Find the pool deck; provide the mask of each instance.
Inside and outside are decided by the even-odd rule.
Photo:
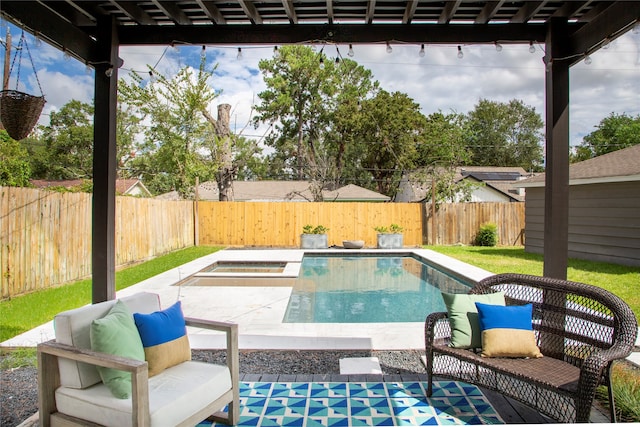
[[[398,323],[282,323],[292,289],[287,286],[172,286],[217,261],[284,261],[293,265],[301,262],[305,252],[355,255],[367,253],[379,254],[415,254],[430,261],[436,265],[469,281],[478,281],[492,273],[425,249],[372,250],[327,249],[323,250],[271,249],[267,250],[239,249],[226,249],[203,257],[148,279],[118,292],[117,298],[144,291],[156,293],[160,296],[162,307],[167,307],[180,299],[185,316],[213,320],[236,322],[239,326],[239,349],[320,350],[324,349],[343,350],[389,350],[424,349],[424,322]],[[54,338],[53,324],[50,322],[0,344],[7,347],[32,346]],[[224,335],[191,328],[188,335],[193,349],[213,349],[224,348]]]
[[[293,264],[300,263],[305,252],[355,255],[364,253],[385,254],[414,254],[426,259],[445,271],[472,283],[493,274],[489,272],[426,249],[379,250],[357,250],[335,249],[320,250],[272,249],[265,250],[243,249],[227,249],[203,257],[158,275],[118,292],[117,298],[140,292],[152,292],[159,295],[162,307],[167,307],[180,299],[185,316],[206,319],[234,322],[239,325],[239,349],[244,350],[260,349],[287,350],[392,350],[424,349],[424,323],[359,323],[355,324],[319,323],[282,323],[292,289],[288,286],[173,286],[217,261],[283,261]],[[241,379],[248,381],[373,381],[426,380],[426,376],[419,374],[406,376],[388,375],[266,375],[244,374]],[[552,422],[532,409],[492,391],[482,389],[507,424],[515,423],[542,424]],[[33,346],[54,338],[53,321],[1,343],[1,347],[16,347]],[[207,331],[189,328],[190,346],[195,349],[220,349],[225,347],[224,336]],[[609,420],[602,412],[593,408],[591,422],[605,423]],[[640,366],[640,353],[634,353],[628,360]]]

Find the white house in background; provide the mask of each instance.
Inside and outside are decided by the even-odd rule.
[[[456,183],[467,180],[477,184],[471,194],[471,202],[519,202],[524,201],[525,193],[523,189],[514,185],[518,182],[532,176],[520,167],[496,167],[474,166],[464,166],[456,169],[454,179]],[[431,181],[422,181],[423,172],[403,176],[396,199],[397,202],[425,202],[431,199]]]
[[[309,181],[266,181],[233,181],[233,187],[234,201],[254,202],[265,201],[272,201],[285,202],[289,201],[308,202],[313,200]],[[353,184],[349,184],[335,190],[323,190],[323,197],[325,201],[340,202],[390,202],[390,197],[384,195]],[[216,181],[209,181],[198,185],[198,200],[218,201],[219,197],[218,187]],[[160,199],[173,200],[180,200],[180,195],[175,191],[156,196]]]
[[[142,197],[152,197],[150,192],[139,179],[116,179],[116,194],[118,195]],[[73,180],[31,180],[30,182],[34,187],[44,189],[55,187],[63,187],[69,189],[81,186],[85,180],[79,179],[75,179]]]

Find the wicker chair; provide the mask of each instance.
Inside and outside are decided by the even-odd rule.
[[[548,278],[515,274],[501,274],[486,278],[471,289],[470,294],[485,294],[504,290],[507,305],[533,303],[533,326],[538,345],[544,357],[537,359],[484,358],[472,350],[448,347],[451,333],[446,312],[432,313],[427,317],[425,325],[426,363],[429,383],[428,396],[432,393],[431,385],[434,376],[467,382],[494,390],[519,401],[560,422],[589,422],[591,408],[597,387],[602,384],[608,386],[612,422],[616,421],[610,374],[612,362],[627,357],[633,349],[638,330],[636,318],[628,305],[612,293],[591,285]]]

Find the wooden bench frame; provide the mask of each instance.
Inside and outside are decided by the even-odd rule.
[[[425,320],[426,365],[429,384],[428,396],[431,396],[434,376],[463,381],[493,390],[519,401],[560,422],[588,422],[597,386],[602,385],[608,386],[611,421],[616,422],[614,401],[611,385],[611,367],[614,360],[623,359],[632,352],[638,331],[635,315],[627,304],[614,294],[596,286],[556,279],[516,274],[499,274],[482,280],[470,290],[470,294],[483,294],[504,291],[507,305],[533,304],[533,326],[538,346],[545,357],[538,359],[484,358],[476,351],[449,347],[451,332],[446,312],[431,313]]]
[[[99,366],[127,371],[132,373],[132,426],[150,426],[148,375],[148,362],[124,358],[58,343],[53,340],[37,345],[39,388],[38,393],[40,426],[53,426],[92,425],[86,421],[74,418],[57,412],[55,400],[55,391],[60,385],[60,376],[58,368],[58,358],[65,358]],[[232,388],[200,411],[193,414],[182,422],[179,426],[192,426],[205,419],[235,425],[239,420],[239,363],[238,340],[238,325],[234,323],[185,318],[186,326],[225,332],[226,336],[226,364],[230,371]],[[228,412],[215,412],[228,403]]]

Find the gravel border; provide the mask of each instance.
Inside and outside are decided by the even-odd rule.
[[[272,375],[287,374],[291,375],[340,374],[338,361],[342,358],[365,357],[375,357],[379,359],[383,374],[388,375],[426,373],[420,358],[424,353],[416,350],[394,351],[341,351],[325,350],[309,351],[305,350],[289,351],[255,350],[240,350],[240,374],[255,374]],[[7,369],[0,371],[0,388],[2,396],[0,407],[0,427],[15,427],[21,425],[33,425],[31,417],[38,411],[37,386],[37,370],[32,366],[23,368]],[[222,350],[192,350],[193,359],[223,364],[227,353]]]

